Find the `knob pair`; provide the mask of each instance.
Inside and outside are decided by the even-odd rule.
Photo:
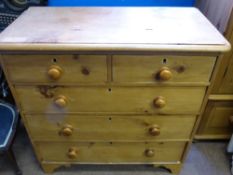
[[[71,136],[73,133],[73,129],[72,125],[66,124],[65,124],[60,131],[59,134],[65,136]],[[153,126],[149,127],[149,130],[148,130],[150,134],[150,135],[155,136],[161,135],[160,134],[160,127],[157,125],[152,125]]]
[[[47,73],[49,77],[53,80],[58,80],[62,75],[63,70],[62,69],[60,66],[56,65],[52,65],[48,70],[48,72]],[[168,67],[162,67],[158,73],[157,72],[156,78],[163,81],[167,81],[171,79],[172,77],[172,73]]]
[[[76,159],[78,155],[78,149],[75,147],[71,147],[70,149],[69,147],[67,154],[68,158],[72,159]],[[145,156],[149,157],[153,157],[155,155],[155,151],[152,149],[146,149],[144,153],[145,155]]]

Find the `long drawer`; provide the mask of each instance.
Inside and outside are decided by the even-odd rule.
[[[10,80],[14,83],[59,83],[61,84],[66,83],[70,84],[75,83],[105,83],[107,80],[107,61],[105,55],[8,55],[4,55],[4,62],[6,66]]]
[[[150,142],[146,143],[142,142],[89,142],[37,142],[36,145],[42,159],[47,162],[51,161],[60,162],[87,163],[140,163],[165,162],[176,162],[181,160],[182,154],[186,144],[185,142],[166,142],[154,143]]]
[[[215,61],[215,57],[201,56],[182,56],[160,55],[155,56],[141,55],[113,55],[113,80],[116,82],[148,82],[152,83],[159,82],[167,82],[165,81],[174,82],[209,82],[210,77]]]
[[[109,87],[74,87],[56,86],[52,87],[46,86],[17,86],[16,89],[18,96],[21,100],[21,106],[23,111],[27,113],[56,113],[79,112],[102,112],[133,113],[143,113],[147,114],[151,113],[170,114],[197,114],[201,105],[202,100],[205,93],[205,87]]]
[[[33,140],[46,141],[94,141],[92,140],[101,141],[110,141],[108,140],[117,141],[125,141],[129,140],[146,141],[166,140],[173,139],[184,139],[188,140],[192,131],[196,118],[195,116],[126,116],[93,116],[85,115],[87,116],[67,115],[60,115],[47,114],[43,115],[26,115],[26,119],[27,125],[30,131],[31,136]]]

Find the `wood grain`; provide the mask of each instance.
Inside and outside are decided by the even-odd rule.
[[[233,115],[233,102],[229,102],[221,101],[217,102],[213,101],[210,101],[207,107],[203,117],[207,118],[207,121],[201,125],[199,129],[201,134],[199,135],[216,135],[214,136],[218,137],[218,135],[226,135],[230,136],[231,132],[231,125],[229,119],[231,118],[229,117]]]
[[[25,125],[39,161],[46,172],[50,172],[61,165],[89,163],[96,164],[147,164],[166,165],[175,172],[179,171],[192,140],[194,133],[200,120],[197,116],[203,113],[212,86],[209,80],[216,76],[216,71],[212,72],[213,67],[218,68],[220,60],[219,53],[230,50],[230,45],[196,8],[163,8],[159,7],[131,8],[49,8],[32,7],[28,10],[0,35],[1,62],[9,84],[21,113]],[[163,80],[167,82],[160,82],[151,79],[162,70],[166,70]],[[214,123],[219,123],[217,118]]]
[[[209,95],[209,99],[208,97],[209,100],[218,101],[233,101],[233,95],[227,94],[212,94],[214,95]]]
[[[206,96],[208,99],[208,104],[205,110],[203,107],[203,113],[201,117],[202,119],[196,134],[195,138],[200,139],[224,139],[229,138],[230,130],[229,131],[228,121],[229,109],[230,109],[229,105],[233,99],[232,92],[233,94],[232,75],[233,67],[232,69],[233,61],[233,55],[232,57],[233,51],[226,53],[219,58],[218,57],[218,62],[214,72],[214,80],[213,78]],[[201,4],[203,10],[205,14],[216,26],[222,30],[226,37],[232,45],[233,41],[233,11],[232,9],[233,5],[232,0],[227,0],[221,1],[211,1],[202,1]],[[228,23],[225,28],[225,22]]]
[[[233,51],[230,58],[229,57],[230,61],[227,67],[223,78],[220,85],[218,92],[220,94],[233,94]],[[232,36],[232,42],[233,40],[233,34]]]
[[[155,87],[143,87],[139,88],[127,87],[98,87],[94,88],[90,87],[84,87],[50,86],[17,86],[16,91],[21,102],[21,109],[26,113],[59,113],[63,114],[70,113],[90,112],[95,113],[101,112],[120,113],[138,113],[149,114],[153,113],[162,114],[198,114],[205,91],[204,87]],[[66,97],[68,102],[65,108],[60,108],[54,105],[54,100],[61,95]],[[165,97],[166,105],[162,108],[154,107],[154,100],[159,96]]]
[[[107,61],[105,55],[4,55],[3,57],[6,67],[7,65],[9,75],[12,82],[15,83],[57,83],[61,84],[66,83],[105,83],[107,80]],[[49,69],[53,65],[59,66],[62,70],[62,74],[60,78],[56,80],[51,79],[47,73]]]
[[[187,56],[162,55],[155,56],[137,55],[113,55],[113,80],[116,82],[149,82],[153,83],[176,82],[209,82],[210,77],[215,61],[215,57]],[[158,76],[159,70],[165,66],[170,70],[172,74],[172,78],[167,81],[162,81]]]
[[[219,51],[225,51],[230,49],[229,44],[221,35],[196,8],[169,8],[149,7],[139,8],[133,7],[123,8],[117,7],[113,8],[95,7],[97,8],[75,7],[60,8],[42,7],[32,7],[27,10],[9,27],[1,33],[0,40],[0,50],[40,50],[46,48],[52,50],[63,50],[65,45],[74,44],[74,50],[104,50],[129,50],[135,48],[145,48],[150,47],[154,50],[183,50],[184,47],[188,47],[188,50],[209,51],[208,46],[211,46],[212,50]]]
[[[70,163],[68,162],[77,163],[112,163],[145,163],[143,164],[152,163],[157,163],[166,162],[175,163],[179,161],[181,157],[184,147],[186,143],[184,142],[164,142],[158,143],[128,142],[121,143],[115,142],[96,142],[98,143],[92,142],[57,142],[54,145],[53,142],[37,142],[38,147],[43,159],[49,162],[65,162]],[[77,159],[69,159],[67,156],[67,151],[72,147],[78,148]],[[155,155],[152,157],[145,157],[145,149],[152,149],[155,151]]]
[[[150,141],[173,140],[189,140],[191,132],[196,120],[195,116],[128,116],[120,115],[114,116],[108,115],[109,116],[72,115],[66,115],[66,116],[47,114],[41,115],[26,115],[25,119],[28,124],[29,129],[33,140],[42,141],[107,141],[111,140],[118,141]],[[62,128],[67,125],[73,127],[71,136],[64,136],[60,134]],[[160,134],[156,136],[150,135],[149,129],[155,125],[160,129]]]

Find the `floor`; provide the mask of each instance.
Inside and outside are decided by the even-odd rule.
[[[180,175],[231,175],[230,173],[229,158],[225,152],[226,148],[226,142],[197,142],[193,144],[193,145],[189,153],[184,166]],[[62,168],[52,174],[55,175],[116,175],[169,175],[164,171],[162,171],[149,166],[114,166],[115,165],[110,166],[78,165],[79,166],[74,166],[68,169]],[[33,151],[24,128],[22,126],[16,139],[14,147],[14,151],[16,152],[16,157],[24,175],[44,175],[33,153]],[[7,159],[1,158],[0,161],[0,175],[14,175],[9,164],[8,165]]]

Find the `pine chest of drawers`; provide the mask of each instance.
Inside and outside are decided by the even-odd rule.
[[[217,64],[221,53],[230,49],[230,45],[196,8],[191,8],[38,8],[31,8],[24,13],[0,35],[1,63],[14,96],[38,159],[45,172],[51,172],[58,167],[73,164],[149,164],[169,167],[174,173],[178,173],[193,136],[193,132],[198,125],[199,115],[206,103],[204,99],[208,87],[214,75],[213,71]]]

